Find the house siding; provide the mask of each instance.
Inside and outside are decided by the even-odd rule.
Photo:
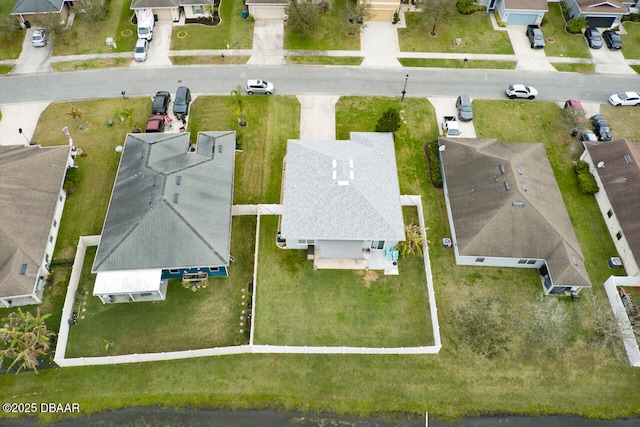
[[[209,277],[226,276],[228,275],[228,271],[226,267],[220,266],[217,271],[210,271],[209,267],[186,268],[168,269],[163,269],[161,276],[162,280],[169,279],[181,279],[184,274],[206,273]]]

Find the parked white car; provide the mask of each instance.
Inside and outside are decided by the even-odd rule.
[[[46,46],[47,42],[47,39],[45,30],[41,28],[37,28],[33,30],[32,39],[32,45],[35,47],[42,47]]]
[[[134,51],[134,57],[135,61],[141,62],[146,61],[147,57],[147,53],[149,44],[148,40],[141,38],[139,38],[136,43],[136,45]]]
[[[258,94],[263,94],[270,95],[274,92],[275,88],[273,83],[267,82],[263,80],[257,79],[251,79],[246,82],[245,90],[247,94],[251,95],[255,93]]]
[[[514,84],[508,86],[505,91],[507,96],[510,98],[519,98],[534,99],[538,95],[538,91],[534,88],[523,84]]]
[[[614,106],[630,106],[640,105],[640,94],[637,92],[624,92],[622,93],[614,94],[609,97],[609,103]]]

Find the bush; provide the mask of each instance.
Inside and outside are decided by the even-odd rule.
[[[469,15],[475,13],[477,9],[477,4],[476,6],[475,0],[459,0],[456,4],[457,9],[459,13],[465,15]]]
[[[581,194],[592,195],[598,192],[599,188],[596,181],[594,177],[589,170],[589,166],[586,162],[582,161],[578,161],[576,164],[575,169],[577,175],[579,190]]]
[[[382,115],[379,119],[376,125],[375,132],[395,132],[399,129],[401,125],[401,121],[399,113],[395,108],[388,108]]]
[[[78,168],[73,167],[69,167],[66,172],[65,179],[63,186],[64,189],[68,195],[72,194],[75,190],[80,178]]]
[[[428,161],[430,172],[431,181],[433,186],[440,188],[443,186],[441,170],[440,164],[439,147],[438,141],[437,140],[426,144],[424,148]]]
[[[399,16],[398,12],[394,12],[393,17],[392,24],[397,24],[399,21]]]
[[[582,28],[585,28],[587,25],[587,21],[585,17],[579,16],[581,17],[576,17],[568,21],[567,24],[568,31],[573,34],[576,34],[581,32]]]

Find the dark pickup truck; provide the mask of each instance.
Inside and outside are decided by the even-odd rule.
[[[526,34],[530,42],[531,48],[544,48],[545,44],[545,40],[541,30],[538,25],[528,25],[527,27]]]

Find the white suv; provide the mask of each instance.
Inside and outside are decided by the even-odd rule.
[[[147,57],[148,45],[148,40],[141,38],[139,38],[136,43],[136,45],[134,51],[134,59],[139,62],[146,61]]]
[[[260,79],[254,80],[249,79],[247,82],[245,87],[245,91],[250,95],[255,94],[253,93],[270,95],[274,92],[275,88],[273,84]]]

